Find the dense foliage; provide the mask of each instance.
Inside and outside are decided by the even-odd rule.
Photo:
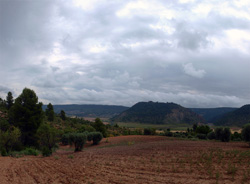
[[[26,88],[22,91],[22,92],[20,96],[16,99],[14,104],[10,109],[9,113],[10,123],[21,130],[22,133],[21,138],[22,143],[26,146],[38,146],[38,139],[36,135],[37,130],[42,122],[43,116],[42,103],[38,102],[38,98],[33,90]]]
[[[245,105],[238,109],[233,111],[226,114],[214,123],[215,125],[222,126],[235,126],[242,127],[246,124],[250,122],[250,105]]]

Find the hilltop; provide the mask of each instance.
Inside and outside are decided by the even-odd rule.
[[[177,104],[173,103],[148,102],[139,102],[130,108],[126,110],[117,116],[111,119],[113,120],[111,121],[118,122],[133,122],[151,124],[187,124],[202,123],[204,122],[203,118],[194,112]]]

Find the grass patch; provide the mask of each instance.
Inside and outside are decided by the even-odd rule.
[[[193,125],[183,124],[176,124],[178,125],[174,124],[150,124],[134,123],[130,123],[118,122],[120,123],[116,123],[121,127],[132,128],[150,128],[163,129],[167,129],[169,128],[174,131],[185,131],[188,129],[186,128],[191,128],[192,126]]]

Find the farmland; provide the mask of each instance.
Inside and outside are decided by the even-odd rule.
[[[6,157],[0,157],[0,164],[1,162],[0,173],[1,183],[5,184],[10,183],[248,183],[250,176],[250,152],[247,144],[243,142],[233,142],[225,143],[213,141],[196,141],[184,140],[160,136],[122,136],[105,139],[97,146],[85,145],[84,151],[74,153],[72,148],[68,146],[61,146],[51,157],[33,156],[27,156],[18,158]]]

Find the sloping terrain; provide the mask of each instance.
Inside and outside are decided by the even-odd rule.
[[[245,105],[240,108],[234,111],[228,113],[223,116],[214,123],[215,125],[224,126],[234,126],[241,127],[248,123],[250,123],[250,105]]]
[[[39,183],[43,184],[51,183],[55,184],[60,183],[67,184],[92,183],[113,184],[124,183],[159,184],[188,183],[186,184],[201,183],[208,184],[221,183],[229,184],[236,183],[247,183],[250,178],[250,153],[246,143],[240,142],[230,143],[226,143],[210,141],[200,141],[180,140],[158,136],[123,136],[117,137],[109,138],[107,144],[105,139],[97,146],[87,146],[82,152],[74,153],[70,147],[61,147],[53,156],[44,158],[40,156],[36,157],[30,156],[18,158],[4,157],[0,157],[0,172],[1,184],[11,184],[21,183],[30,184]]]
[[[206,123],[212,123],[216,122],[216,120],[220,119],[222,116],[237,109],[237,108],[226,107],[223,107],[219,108],[189,108],[189,109],[198,114],[204,118]]]
[[[204,122],[203,118],[194,112],[177,104],[173,103],[169,103],[149,102],[139,102],[130,108],[112,119],[112,121],[117,122],[133,122],[137,123],[158,124],[189,124],[200,123]]]

